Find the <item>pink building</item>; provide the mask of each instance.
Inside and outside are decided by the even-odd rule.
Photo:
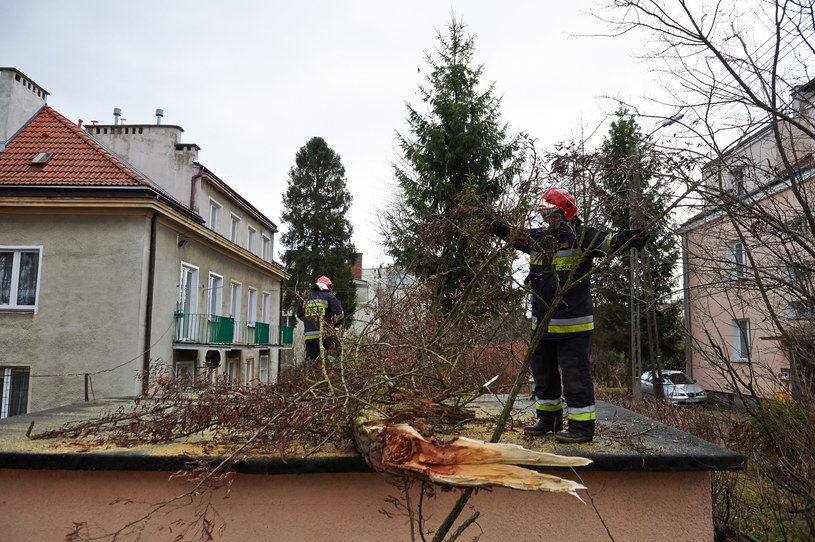
[[[705,200],[705,209],[682,226],[685,314],[688,331],[688,372],[716,398],[735,400],[749,396],[763,398],[786,398],[800,378],[808,378],[792,347],[806,341],[812,344],[812,322],[815,317],[813,214],[811,204],[815,195],[812,127],[815,80],[796,89],[789,120],[774,125],[766,124],[750,132],[703,169],[703,184],[699,191]]]

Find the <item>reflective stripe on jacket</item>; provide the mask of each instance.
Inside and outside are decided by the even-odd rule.
[[[323,336],[327,335],[331,330],[334,324],[340,321],[344,315],[341,303],[334,295],[327,291],[313,290],[308,293],[303,300],[297,304],[296,316],[304,322],[304,340],[315,340],[321,337],[319,322],[323,321]]]
[[[529,274],[527,278],[533,293],[532,314],[536,324],[547,312],[557,293],[559,286],[569,281],[574,282],[590,272],[593,266],[592,258],[610,255],[614,236],[591,227],[584,227],[579,218],[564,222],[556,231],[541,228],[513,230],[504,224],[497,222],[492,224],[493,232],[505,240],[512,234],[517,235],[512,246],[530,255]],[[555,309],[543,339],[548,339],[592,333],[594,326],[590,279],[572,285]]]

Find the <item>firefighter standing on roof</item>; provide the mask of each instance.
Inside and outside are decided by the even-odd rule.
[[[331,281],[328,277],[322,276],[315,281],[311,291],[297,304],[296,316],[304,322],[305,356],[307,361],[313,361],[320,358],[320,345],[321,341],[327,357],[333,359],[339,357],[341,347],[336,335],[340,328],[340,322],[344,315],[341,303],[333,294]]]
[[[515,248],[530,255],[529,281],[533,295],[532,309],[534,338],[536,328],[548,311],[562,285],[571,285],[555,308],[531,358],[538,423],[524,428],[525,434],[538,436],[554,433],[557,440],[563,442],[591,442],[595,429],[595,402],[590,363],[590,337],[594,328],[590,280],[573,283],[591,271],[593,258],[613,253],[632,239],[629,247],[644,248],[648,235],[640,229],[610,234],[583,225],[577,215],[578,211],[574,197],[563,188],[550,188],[541,196],[538,209],[547,226],[533,229],[514,229],[495,218],[491,211],[482,208],[491,225],[492,231],[501,238],[512,240]],[[568,429],[563,431],[564,398],[566,402]]]

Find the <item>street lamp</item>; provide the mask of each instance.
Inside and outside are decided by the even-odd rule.
[[[642,289],[639,284],[640,270],[640,260],[633,248],[630,252],[630,317],[631,325],[630,334],[631,350],[632,394],[637,400],[642,397],[640,377],[642,373],[640,318],[640,306],[639,295]],[[640,203],[642,199],[642,190],[640,174],[640,139],[635,144],[635,154],[636,162],[630,179],[629,210],[630,229],[645,227],[640,212]],[[652,361],[657,357],[656,344],[657,336],[655,312],[652,299],[648,299],[648,308],[647,321]],[[663,119],[661,123],[642,139],[648,139],[658,130],[677,122],[685,116],[680,112],[670,117]],[[647,293],[651,294],[650,268],[647,264],[644,269],[648,274],[648,288]]]

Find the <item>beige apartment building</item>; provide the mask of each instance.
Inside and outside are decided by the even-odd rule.
[[[154,371],[193,375],[198,378],[226,378],[232,383],[275,382],[279,368],[280,350],[291,346],[291,329],[280,325],[282,283],[287,277],[281,265],[272,259],[276,224],[198,161],[199,146],[181,141],[181,127],[161,124],[163,112],[157,110],[156,124],[121,124],[118,110],[114,110],[114,124],[85,126],[68,120],[46,104],[48,93],[16,68],[0,68],[0,418],[100,397],[131,396],[145,389],[144,372]]]

